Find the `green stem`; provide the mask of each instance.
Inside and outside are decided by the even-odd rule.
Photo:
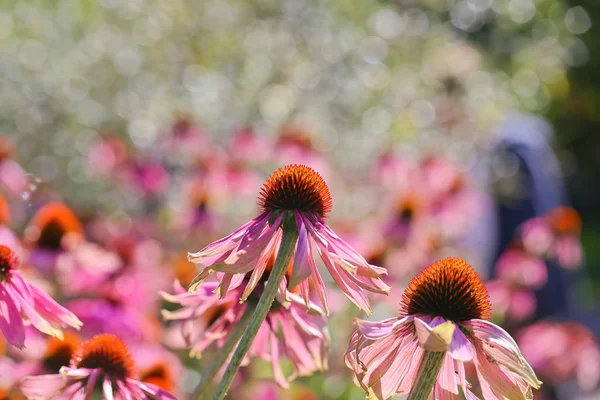
[[[238,345],[233,354],[229,364],[211,400],[220,400],[224,399],[231,384],[244,358],[267,315],[270,310],[281,282],[284,276],[294,252],[298,237],[298,229],[296,225],[293,213],[289,213],[285,216],[282,226],[283,232],[281,243],[275,263],[270,273],[267,284],[259,300],[251,320]]]
[[[226,362],[227,358],[239,340],[250,321],[253,314],[254,307],[248,304],[241,318],[237,323],[232,331],[229,335],[223,347],[218,352],[207,367],[202,373],[200,381],[196,387],[190,398],[192,400],[201,400],[204,398],[208,398],[207,393],[208,386],[210,385],[221,366]]]
[[[425,351],[422,358],[414,385],[412,387],[407,400],[425,400],[429,398],[442,365],[443,360],[446,353],[444,352],[437,352]]]

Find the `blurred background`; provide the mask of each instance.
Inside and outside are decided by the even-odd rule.
[[[0,7],[0,221],[23,246],[23,268],[84,321],[81,339],[103,332],[128,333],[134,342],[164,353],[171,372],[166,387],[185,399],[205,361],[191,360],[172,326],[161,321],[159,290],[170,291],[175,278],[185,286],[195,274],[194,266],[185,262],[185,252],[198,250],[256,215],[259,188],[272,171],[288,163],[305,163],[321,173],[330,186],[334,203],[331,225],[373,263],[389,268],[393,294],[376,308],[375,318],[392,317],[405,284],[421,269],[444,255],[465,257],[488,280],[496,320],[514,335],[546,385],[536,398],[558,399],[599,398],[600,360],[597,339],[600,329],[600,191],[595,185],[600,172],[600,48],[600,5],[597,1],[553,0],[321,0],[120,1],[114,0],[6,1]],[[238,384],[239,397],[250,387],[255,398],[308,399],[363,399],[342,362],[354,311],[342,297],[329,323],[333,328],[329,371],[296,381],[288,392],[271,385],[269,368],[253,363]],[[51,371],[40,367],[52,346],[40,336],[26,353],[2,348],[0,387],[6,398],[19,398],[18,381],[23,376]],[[102,288],[72,287],[78,275],[88,277]],[[84,242],[64,243],[66,233],[77,233]],[[100,310],[85,316],[91,303]]]

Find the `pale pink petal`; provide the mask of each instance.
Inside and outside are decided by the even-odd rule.
[[[275,380],[278,384],[284,388],[289,388],[289,384],[288,381],[283,374],[280,364],[279,351],[279,341],[275,332],[271,332],[269,340],[270,342],[271,358],[271,362]]]
[[[458,326],[454,331],[453,335],[452,340],[448,348],[448,352],[454,359],[462,361],[470,361],[472,358],[475,350],[473,346]]]
[[[135,381],[135,384],[146,394],[147,394],[149,399],[156,400],[177,400],[176,397],[158,387],[158,386],[152,384]]]
[[[501,328],[490,322],[483,320],[473,319],[475,320],[465,321],[463,324],[473,335],[489,359],[502,366],[521,377],[529,384],[535,388],[539,387],[541,383],[537,378],[534,372],[522,355],[516,343],[510,335]]]
[[[368,300],[361,288],[348,277],[348,273],[342,269],[338,269],[329,257],[328,253],[326,251],[322,246],[318,245],[317,247],[320,255],[326,267],[334,281],[338,285],[340,289],[352,302],[369,315],[371,314],[371,311]]]
[[[454,366],[453,358],[447,353],[444,357],[440,371],[438,375],[437,383],[442,390],[442,392],[448,392],[446,393],[441,393],[443,397],[441,398],[455,398],[451,396],[449,397],[449,393],[456,395],[458,395],[458,388]]]
[[[356,322],[358,329],[362,335],[371,340],[378,340],[398,331],[402,326],[411,323],[412,317],[407,317],[401,318],[395,317],[397,318],[391,318],[381,321],[372,321],[357,319]]]
[[[319,272],[314,260],[314,253],[313,253],[311,240],[308,240],[308,253],[309,265],[311,269],[311,274],[309,278],[310,283],[316,292],[327,315],[329,315],[328,300],[326,289],[325,285]]]
[[[21,390],[26,397],[32,400],[41,400],[50,399],[60,394],[68,384],[68,381],[59,374],[49,375],[31,376],[23,379],[20,385]]]
[[[292,273],[289,282],[289,289],[296,287],[301,282],[305,280],[312,273],[308,261],[308,237],[306,228],[301,218],[296,211],[296,220],[299,232],[298,240],[294,257]]]
[[[113,390],[111,380],[109,377],[105,377],[102,384],[103,394],[103,400],[113,400]]]
[[[513,400],[526,400],[525,396],[517,384],[511,380],[501,368],[487,360],[487,357],[483,351],[477,349],[473,359],[475,366],[481,390],[485,399],[493,399],[504,400],[505,398]]]
[[[244,291],[241,298],[242,301],[245,301],[255,288],[258,283],[262,277],[269,261],[273,253],[278,249],[281,242],[281,237],[282,233],[280,229],[276,233],[273,238],[266,246],[264,250],[259,257],[253,271],[247,283]]]

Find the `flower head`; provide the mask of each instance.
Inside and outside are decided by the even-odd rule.
[[[297,211],[326,218],[332,207],[332,199],[328,188],[322,177],[315,171],[308,167],[300,165],[293,165],[278,169],[268,180],[263,186],[259,199],[259,204],[264,212],[269,211]]]
[[[65,331],[64,336],[62,340],[51,336],[47,342],[47,347],[42,362],[43,366],[46,371],[55,373],[59,371],[62,366],[68,365],[73,355],[77,350],[81,343],[80,336],[71,331]]]
[[[459,384],[468,399],[475,399],[465,378],[465,364],[470,361],[474,364],[483,398],[488,399],[523,399],[531,397],[531,387],[538,388],[541,384],[521,354],[514,340],[504,330],[484,319],[489,317],[491,308],[487,291],[471,266],[459,258],[448,258],[435,263],[423,271],[411,282],[402,299],[400,317],[374,322],[357,320],[358,330],[353,334],[346,356],[346,365],[355,372],[355,381],[375,398],[382,400],[392,396],[409,392],[415,382],[421,358],[426,351],[445,353],[433,392],[433,399],[459,399]]]
[[[61,306],[40,289],[26,281],[17,269],[19,264],[18,258],[13,250],[4,245],[0,245],[0,304],[4,303],[4,307],[0,307],[0,329],[9,343],[18,347],[23,347],[25,338],[25,327],[23,317],[37,329],[44,333],[62,338],[62,328],[71,327],[79,329],[82,322],[72,313]]]
[[[327,369],[326,353],[329,345],[329,340],[324,313],[318,306],[310,303],[309,312],[305,312],[301,298],[292,293],[287,293],[288,302],[280,297],[276,299],[249,350],[245,364],[252,358],[260,358],[271,361],[274,377],[278,384],[284,387],[288,387],[288,381],[298,376],[310,375],[317,371]],[[200,358],[208,347],[212,345],[222,347],[230,333],[241,318],[249,305],[238,301],[244,288],[240,287],[227,293],[223,299],[213,295],[217,284],[213,282],[204,282],[195,293],[188,293],[176,282],[174,295],[161,293],[167,301],[183,306],[177,311],[163,311],[163,318],[179,322],[175,329],[179,330],[190,350],[190,356]],[[290,360],[295,372],[286,377],[283,373],[280,365],[283,358]]]
[[[62,239],[66,234],[79,235],[83,235],[83,228],[80,221],[70,208],[64,204],[57,202],[44,205],[35,215],[26,231],[26,235],[27,239],[38,247],[53,250],[57,250],[62,248]]]
[[[400,315],[404,316],[421,314],[436,317],[440,316],[447,320],[459,322],[474,319],[489,319],[491,312],[491,306],[488,293],[481,280],[472,267],[463,260],[458,258],[448,258],[436,262],[417,275],[410,283],[402,297]]]
[[[223,298],[228,291],[240,287],[248,273],[250,277],[241,298],[245,301],[263,275],[271,258],[276,254],[281,244],[283,224],[299,232],[290,272],[281,286],[280,294],[286,297],[286,289],[297,289],[308,308],[311,292],[315,292],[326,311],[328,306],[324,283],[318,270],[313,255],[313,243],[334,281],[348,297],[361,309],[370,312],[369,302],[364,291],[387,294],[389,287],[381,280],[381,275],[387,273],[384,268],[371,265],[354,249],[335,234],[324,221],[331,208],[331,197],[327,186],[319,174],[310,168],[298,165],[292,165],[280,169],[273,174],[262,188],[259,199],[262,212],[258,217],[243,225],[228,236],[210,244],[199,252],[189,254],[189,260],[204,267],[189,287],[192,292],[211,272],[216,272],[220,283],[217,291]]]
[[[76,396],[73,398],[88,398],[97,390],[101,392],[106,399],[116,398],[155,399],[174,399],[176,398],[151,383],[143,383],[134,379],[135,373],[133,360],[126,345],[117,336],[106,334],[94,337],[83,343],[73,355],[70,361],[70,365],[61,367],[60,374],[35,376],[25,378],[22,383],[21,388],[23,392],[29,399],[36,400],[54,399],[63,396]]]

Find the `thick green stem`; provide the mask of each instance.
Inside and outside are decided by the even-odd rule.
[[[414,385],[412,387],[407,400],[424,400],[428,399],[432,391],[443,362],[444,357],[446,353],[444,352],[437,352],[425,351],[422,358]]]
[[[232,331],[229,335],[224,345],[215,356],[207,367],[202,373],[200,381],[189,399],[196,400],[208,399],[208,395],[207,390],[221,366],[225,363],[232,350],[239,340],[250,321],[253,314],[254,307],[248,304],[241,319],[237,323]]]
[[[244,358],[267,315],[270,310],[281,282],[293,255],[298,237],[298,230],[292,212],[284,217],[283,232],[281,243],[275,263],[270,273],[267,284],[259,300],[251,320],[238,345],[233,354],[229,364],[211,400],[220,400],[224,399],[231,384]]]

